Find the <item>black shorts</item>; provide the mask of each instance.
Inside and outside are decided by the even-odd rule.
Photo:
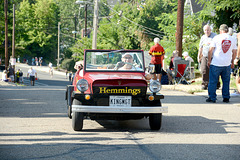
[[[35,81],[35,76],[30,76],[30,81]]]
[[[160,64],[154,64],[155,68],[153,73],[151,74],[161,74],[162,72],[162,65]]]

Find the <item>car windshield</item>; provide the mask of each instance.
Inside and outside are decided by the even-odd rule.
[[[119,51],[106,51],[102,50],[98,51],[94,50],[90,50],[85,51],[85,70],[88,71],[109,71],[134,72],[143,72],[144,70],[143,51],[125,51],[127,50]]]

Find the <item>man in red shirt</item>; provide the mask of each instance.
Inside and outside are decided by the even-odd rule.
[[[152,79],[156,80],[160,80],[158,81],[161,82],[161,78],[162,66],[162,62],[164,58],[165,52],[163,47],[159,44],[160,40],[159,38],[154,38],[154,41],[155,45],[150,48],[149,54],[152,56],[151,61],[150,63],[154,65],[155,67],[155,69],[153,73],[154,74],[154,78]]]

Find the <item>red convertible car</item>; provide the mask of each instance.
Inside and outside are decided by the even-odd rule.
[[[162,113],[167,113],[168,108],[162,106],[161,101],[164,97],[163,95],[159,93],[162,85],[157,81],[153,81],[150,83],[146,80],[144,58],[144,52],[141,50],[84,50],[84,59],[83,64],[78,64],[79,68],[75,74],[73,85],[67,85],[66,96],[69,118],[72,118],[72,126],[75,131],[81,131],[83,127],[83,122],[85,118],[89,118],[93,120],[124,120],[148,118],[150,127],[153,130],[158,130],[161,128],[162,118]]]

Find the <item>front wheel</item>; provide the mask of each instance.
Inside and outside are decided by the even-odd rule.
[[[81,131],[83,127],[83,124],[84,114],[80,112],[74,112],[72,118],[72,126],[75,132],[76,131]]]
[[[72,126],[75,132],[76,131],[81,131],[83,127],[83,125],[84,113],[80,112],[73,112],[72,115]],[[75,99],[73,101],[73,105],[81,105],[81,102]]]
[[[161,128],[162,120],[162,113],[158,114],[151,114],[149,117],[149,123],[151,130],[159,130]]]

